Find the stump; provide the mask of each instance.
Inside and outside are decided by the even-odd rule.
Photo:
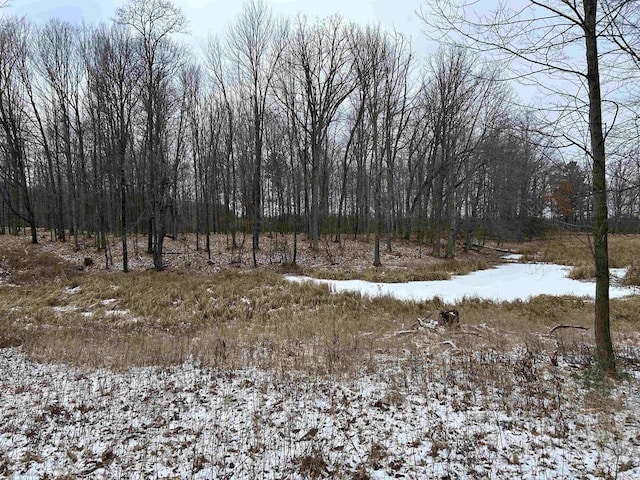
[[[455,309],[451,310],[443,310],[439,312],[438,319],[438,325],[450,328],[459,328],[460,324],[460,317],[459,312]]]

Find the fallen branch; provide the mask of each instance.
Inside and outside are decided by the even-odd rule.
[[[410,326],[410,329],[417,331],[422,328],[423,329],[429,328],[430,329],[435,329],[438,325],[435,320],[431,318],[431,314],[425,318],[418,318],[417,322],[416,322]]]
[[[488,249],[503,253],[511,254],[512,252],[510,249],[506,249],[497,247],[493,247],[486,245],[477,244],[473,244],[472,247],[474,247],[482,249]]]
[[[418,330],[400,330],[395,333],[396,337],[397,336],[409,334],[413,334],[418,333]]]
[[[451,333],[458,335],[465,335],[476,336],[483,339],[485,338],[484,336],[476,332],[474,332],[458,330]]]
[[[549,331],[549,335],[553,334],[556,330],[565,329],[571,329],[588,330],[588,328],[586,327],[574,325],[565,325],[561,324],[554,327]]]

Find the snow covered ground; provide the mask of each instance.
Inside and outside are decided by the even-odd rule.
[[[426,478],[519,478],[540,479],[601,478],[640,479],[640,370],[637,359],[627,365],[628,379],[611,385],[589,384],[589,371],[571,364],[576,359],[560,358],[556,367],[546,357],[519,350],[507,352],[446,352],[390,358],[374,373],[363,372],[358,380],[345,380],[291,373],[276,374],[254,370],[219,371],[190,363],[171,368],[138,368],[122,373],[103,370],[82,370],[60,365],[32,363],[16,348],[0,349],[0,477],[16,479],[65,478],[249,478]]]
[[[328,284],[334,292],[355,291],[368,296],[382,296],[386,295],[403,300],[428,300],[437,296],[446,303],[453,304],[458,303],[465,298],[477,298],[501,302],[506,301],[525,300],[538,295],[594,297],[595,291],[595,282],[574,280],[567,277],[572,267],[542,263],[509,263],[489,269],[477,271],[464,276],[453,276],[450,280],[432,281],[421,281],[402,283],[376,283],[359,280],[328,280],[297,276],[286,276],[289,281],[311,281],[322,284]],[[638,293],[638,288],[613,286],[610,289],[610,298],[618,298]],[[611,276],[619,278],[624,275],[624,269],[613,270]]]

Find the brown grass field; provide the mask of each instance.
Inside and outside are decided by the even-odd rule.
[[[44,234],[40,245],[30,245],[28,237],[2,235],[0,241],[0,347],[19,345],[34,359],[95,367],[126,368],[133,365],[176,365],[191,357],[210,365],[233,368],[251,366],[278,371],[294,369],[322,374],[355,374],[363,368],[375,368],[375,359],[400,352],[439,348],[476,349],[483,347],[502,350],[518,344],[534,350],[590,349],[593,306],[590,300],[567,297],[537,297],[527,302],[495,303],[470,299],[456,305],[446,305],[436,298],[428,302],[407,302],[386,298],[371,299],[355,294],[332,294],[326,286],[289,283],[281,275],[290,271],[326,278],[357,278],[390,281],[442,278],[491,266],[500,261],[499,253],[490,248],[467,254],[461,251],[455,260],[435,259],[425,247],[411,242],[396,242],[392,252],[383,254],[383,268],[370,267],[372,244],[343,238],[340,244],[325,240],[317,253],[310,249],[307,242],[300,240],[297,267],[282,263],[293,241],[289,237],[263,235],[259,269],[250,268],[250,248],[227,248],[228,236],[214,236],[211,259],[196,249],[194,236],[167,241],[167,272],[150,271],[151,259],[138,248],[129,274],[118,272],[119,255],[117,238],[112,241],[109,252],[97,252],[88,241],[76,252],[72,245],[48,241]],[[588,244],[584,239],[563,238],[509,247],[530,257],[587,268]],[[617,346],[637,345],[640,299],[634,297],[612,301],[612,326]],[[624,236],[611,238],[612,266],[632,265],[640,252],[640,237]],[[458,308],[463,326],[458,330],[435,329],[426,331],[414,329],[419,319],[431,319],[440,309]],[[568,329],[549,334],[551,327],[560,324],[580,325],[588,330]],[[92,258],[95,265],[82,269],[83,258]]]

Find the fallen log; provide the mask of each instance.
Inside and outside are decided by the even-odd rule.
[[[483,249],[483,248],[497,251],[497,252],[509,254],[513,253],[510,249],[506,249],[497,247],[493,247],[486,245],[476,244],[472,244],[472,247]]]
[[[588,330],[588,328],[586,327],[574,325],[567,325],[561,324],[556,326],[555,326],[549,331],[549,335],[553,334],[556,331],[562,329],[571,329]]]
[[[439,312],[437,321],[439,326],[458,328],[460,327],[460,317],[459,312],[455,309],[451,310],[444,310]]]

